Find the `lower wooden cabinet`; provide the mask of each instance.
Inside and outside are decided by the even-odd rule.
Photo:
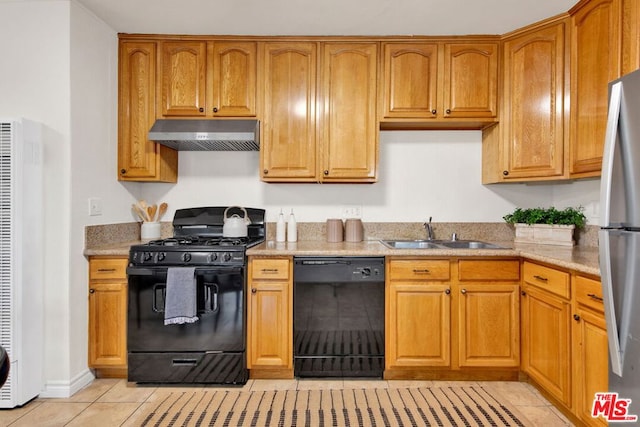
[[[88,363],[90,368],[120,368],[125,369],[127,365],[126,327],[127,317],[127,280],[126,275],[127,257],[90,257],[89,262],[89,348]]]
[[[262,373],[260,377],[293,377],[293,353],[292,294],[293,264],[290,258],[268,258],[250,257],[248,267],[248,281],[247,304],[248,308],[247,325],[247,364],[252,376],[258,370]]]
[[[387,311],[386,336],[386,375],[390,378],[401,374],[402,369],[441,368],[440,370],[459,370],[469,368],[507,368],[514,372],[520,365],[519,314],[519,282],[520,278],[519,259],[472,260],[413,258],[402,257],[389,260],[387,264],[386,307]],[[415,370],[412,375],[421,376]]]
[[[576,416],[582,421],[589,425],[598,426],[604,426],[608,424],[602,417],[592,418],[591,413],[595,393],[608,391],[608,349],[606,325],[602,300],[602,290],[600,281],[581,276],[574,276],[572,282],[575,293],[572,332],[572,346],[573,356],[572,379],[574,410]]]

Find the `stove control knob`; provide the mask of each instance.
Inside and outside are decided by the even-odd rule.
[[[223,256],[223,261],[225,261],[226,262],[231,260],[231,254],[229,253],[224,253]]]
[[[218,258],[216,253],[210,253],[208,259],[209,257],[209,262],[215,262],[217,259]]]
[[[362,276],[365,277],[369,277],[371,274],[371,269],[367,267],[366,267],[362,269]]]
[[[151,252],[145,252],[143,255],[143,259],[144,261],[148,261],[151,260],[153,256]]]
[[[166,257],[166,253],[162,252],[158,253],[157,257],[157,261],[163,261]]]
[[[182,261],[187,262],[189,262],[191,259],[191,254],[187,252],[187,253],[182,254]]]

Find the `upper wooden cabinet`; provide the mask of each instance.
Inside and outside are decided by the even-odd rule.
[[[376,180],[378,149],[378,132],[376,112],[377,98],[377,68],[378,64],[377,43],[325,43],[322,47],[323,57],[321,73],[322,102],[321,117],[321,141],[322,147],[321,170],[321,182],[372,182]]]
[[[118,179],[125,181],[152,181],[177,182],[177,151],[148,140],[148,132],[156,118],[156,78],[157,42],[143,41],[120,41],[119,52],[119,86],[118,137]]]
[[[636,0],[622,0],[622,69],[621,74],[624,75],[640,68],[640,3]]]
[[[160,60],[161,92],[159,111],[162,117],[233,117],[256,116],[257,42],[225,41],[216,41],[210,42],[181,40],[161,42],[162,52]]]
[[[568,18],[556,20],[515,33],[505,38],[503,48],[503,85],[500,124],[483,132],[483,183],[508,182],[559,179],[568,177],[567,166],[568,150],[565,150],[565,143],[568,139],[568,128],[565,124],[568,118],[568,105],[565,101],[569,91],[568,82],[569,65],[568,56]]]
[[[480,128],[495,121],[497,117],[498,105],[498,76],[499,42],[470,42],[448,43],[383,42],[383,77],[381,83],[381,97],[380,119],[382,128],[403,128],[403,123],[408,127],[459,127]]]
[[[264,43],[262,50],[259,91],[263,108],[261,150],[262,180],[267,181],[291,180],[304,181],[317,181],[317,135],[316,122],[318,43],[297,43]]]
[[[608,83],[621,76],[621,0],[590,0],[581,2],[570,11],[572,27],[571,52],[571,96],[570,171],[571,177],[600,176],[608,105]]]

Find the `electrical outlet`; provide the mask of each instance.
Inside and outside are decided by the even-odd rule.
[[[89,216],[97,216],[102,215],[102,200],[99,198],[97,198],[93,197],[95,198],[90,198],[88,199],[89,211]]]
[[[346,219],[347,218],[361,218],[362,216],[362,206],[358,205],[351,205],[347,206],[342,207],[342,217]]]

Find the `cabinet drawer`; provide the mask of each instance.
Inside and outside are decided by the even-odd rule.
[[[600,280],[599,281],[580,276],[575,276],[573,290],[575,293],[576,301],[580,304],[584,305],[600,312],[604,312],[603,299],[603,294]]]
[[[528,284],[533,285],[567,299],[570,297],[569,281],[570,277],[568,273],[551,268],[529,262],[525,262],[523,266],[523,272],[524,282]]]
[[[128,262],[128,258],[101,258],[97,259],[90,259],[89,266],[89,277],[91,280],[110,279],[126,279],[126,269]]]
[[[474,280],[489,281],[493,280],[500,281],[520,281],[520,264],[518,260],[459,260],[459,280],[464,281],[476,281]]]
[[[447,260],[391,260],[389,267],[389,279],[394,280],[450,280],[450,262]]]
[[[252,279],[277,279],[288,280],[289,278],[290,263],[288,259],[254,259],[252,262]]]

